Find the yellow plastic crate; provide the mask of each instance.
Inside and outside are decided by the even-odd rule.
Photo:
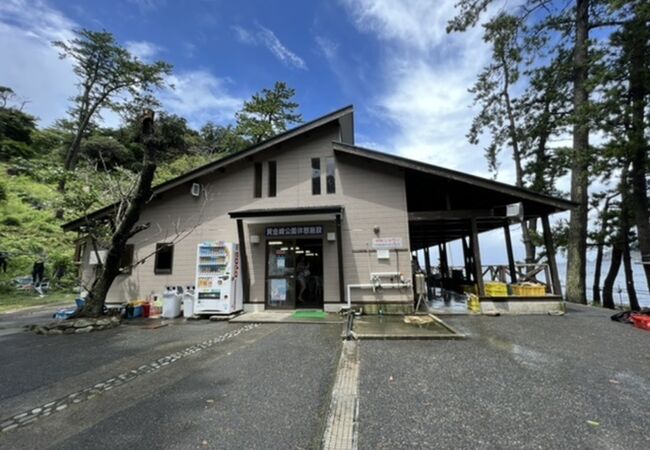
[[[515,284],[511,285],[512,291],[512,295],[516,296],[529,297],[542,297],[546,295],[546,289],[545,285],[541,284],[529,283],[522,283],[520,284]]]
[[[499,297],[508,296],[508,291],[506,283],[491,281],[493,282],[485,282],[485,292],[487,296]]]

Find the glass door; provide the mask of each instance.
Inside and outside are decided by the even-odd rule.
[[[267,242],[267,259],[266,304],[269,309],[287,309],[304,308],[323,309],[323,272],[322,239],[298,239],[296,240],[273,240]]]
[[[266,287],[267,307],[270,309],[295,309],[295,263],[294,242],[290,240],[275,240],[267,242],[267,274]]]

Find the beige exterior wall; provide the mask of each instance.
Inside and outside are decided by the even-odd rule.
[[[198,180],[204,188],[200,198],[191,197],[189,184],[165,193],[148,205],[142,214],[141,222],[151,222],[151,227],[133,238],[136,260],[154,253],[156,243],[175,241],[173,267],[171,275],[154,275],[154,257],[133,268],[132,274],[119,276],[109,294],[108,302],[122,302],[151,295],[160,295],[165,286],[194,284],[197,245],[204,240],[220,240],[238,242],[236,223],[227,213],[238,210],[342,205],[345,209],[342,222],[342,240],[345,284],[369,283],[369,270],[385,272],[400,271],[410,281],[411,273],[404,176],[402,170],[367,162],[361,164],[349,157],[336,157],[336,194],[325,194],[325,161],[321,159],[322,195],[311,194],[311,158],[334,156],[331,141],[340,139],[338,127],[331,125],[284,143],[280,147],[260,152],[249,161],[239,162]],[[263,224],[245,222],[246,242],[250,273],[250,303],[264,304],[266,242],[264,238],[264,226],[277,224],[274,218]],[[333,220],[316,220],[326,228],[323,238],[324,302],[340,304],[338,272],[337,244],[326,240],[326,233],[336,231]],[[406,248],[399,252],[391,251],[391,260],[378,262],[375,253],[366,252],[375,236],[374,226],[380,226],[379,237],[401,237]],[[412,303],[412,291],[389,290],[377,295],[368,290],[353,290],[353,301]],[[263,162],[263,197],[253,197],[253,162]],[[266,163],[271,160],[277,161],[277,197],[268,198],[268,168]],[[251,245],[249,237],[252,233],[261,236],[261,244]],[[92,269],[85,266],[84,275],[92,275]],[[313,222],[290,222],[301,226]]]

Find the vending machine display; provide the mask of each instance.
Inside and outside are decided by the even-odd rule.
[[[240,271],[239,251],[238,244],[220,241],[216,242],[204,242],[198,245],[197,256],[196,285],[196,301],[193,313],[197,315],[206,314],[216,315],[221,314],[230,314],[243,310],[242,283]]]

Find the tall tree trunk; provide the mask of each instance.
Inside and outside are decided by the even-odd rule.
[[[573,96],[574,117],[571,186],[571,200],[579,204],[571,212],[569,227],[567,283],[567,301],[586,304],[586,251],[588,204],[588,172],[589,150],[589,132],[588,119],[586,110],[589,102],[587,85],[588,77],[588,39],[589,17],[589,0],[576,0],[576,31],[574,55]]]
[[[592,288],[592,293],[593,301],[592,299],[594,305],[600,305],[601,301],[600,288],[600,279],[602,267],[603,256],[604,248],[604,243],[600,241],[597,245],[597,253],[595,263],[594,272],[594,276]]]
[[[622,257],[622,250],[620,245],[617,241],[612,248],[610,266],[603,285],[603,307],[611,309],[615,309],[615,305],[613,295],[613,287],[620,268]]]
[[[522,157],[519,142],[519,136],[517,132],[517,128],[511,100],[509,93],[510,83],[510,74],[507,63],[503,57],[501,61],[504,71],[504,88],[502,94],[504,98],[508,120],[508,126],[510,141],[512,149],[515,168],[515,182],[517,187],[523,187],[523,176]],[[528,263],[533,263],[535,258],[535,247],[532,241],[529,230],[527,221],[521,221],[522,237],[525,249],[525,261]]]
[[[633,272],[630,253],[630,226],[629,222],[631,214],[629,208],[630,201],[629,177],[629,170],[626,160],[621,173],[621,180],[619,184],[619,188],[621,195],[621,203],[619,224],[620,228],[620,244],[622,248],[622,255],[626,285],[626,288],[631,310],[640,310],[633,279]]]
[[[631,174],[632,194],[630,200],[630,208],[634,216],[642,258],[646,262],[650,262],[650,204],[648,200],[646,174],[648,166],[648,145],[645,135],[645,114],[648,92],[648,74],[650,67],[648,60],[650,56],[649,44],[650,32],[648,25],[637,17],[631,23],[628,37],[626,42],[630,47],[630,60],[629,64],[630,78],[629,90],[632,113],[629,135],[629,141],[631,161]],[[650,264],[643,264],[648,289],[650,292]]]
[[[134,235],[134,228],[140,217],[141,210],[152,195],[152,184],[156,169],[156,146],[153,136],[153,112],[149,111],[145,116],[142,122],[142,132],[144,143],[144,151],[143,166],[136,189],[121,220],[117,224],[110,241],[110,246],[107,252],[105,261],[98,277],[94,282],[88,295],[83,309],[79,315],[89,317],[95,317],[102,314],[107,294],[116,277],[120,274],[120,264],[128,239]]]
[[[597,245],[597,253],[594,270],[594,275],[592,291],[593,301],[594,305],[599,305],[601,302],[600,287],[600,281],[604,249],[604,244],[607,227],[607,217],[609,210],[609,204],[612,197],[606,197],[602,212],[601,213],[601,227],[599,231]]]
[[[629,301],[630,309],[634,311],[640,310],[640,306],[638,300],[635,288],[633,275],[633,271],[630,252],[629,233],[629,226],[626,226],[622,234],[624,236],[622,244],[623,250],[622,258],[623,260],[627,294]]]

